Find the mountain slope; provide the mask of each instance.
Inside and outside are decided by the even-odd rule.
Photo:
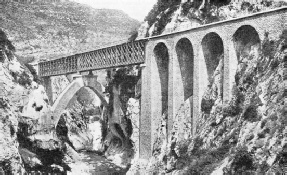
[[[14,2],[7,2],[9,3],[0,2],[0,28],[6,32],[16,49],[16,54],[25,62],[42,59],[54,59],[63,56],[95,49],[103,46],[114,44],[114,42],[123,40],[126,41],[131,31],[135,30],[139,26],[139,22],[131,18],[126,14],[119,10],[99,9],[94,9],[88,6],[72,2],[68,2],[49,4],[26,4]]]

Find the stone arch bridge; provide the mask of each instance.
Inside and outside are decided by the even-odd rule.
[[[254,46],[258,46],[267,39],[272,40],[278,38],[283,30],[287,30],[287,7],[254,14],[240,18],[217,22],[190,29],[148,38],[84,53],[74,55],[54,60],[39,63],[39,75],[44,78],[46,89],[51,102],[53,100],[51,95],[53,92],[50,77],[58,75],[68,75],[76,73],[102,69],[107,69],[129,65],[141,65],[141,92],[140,141],[140,157],[146,159],[151,156],[152,144],[155,138],[156,127],[159,125],[160,118],[164,111],[167,111],[168,117],[167,127],[170,132],[176,112],[185,101],[189,99],[192,106],[193,133],[196,131],[196,127],[197,119],[200,113],[201,99],[212,75],[220,61],[217,57],[222,56],[223,69],[222,96],[223,103],[227,102],[230,98],[235,75],[240,54],[244,54],[246,48],[252,50]],[[58,98],[53,105],[54,119],[52,123],[56,123],[59,118],[59,114],[65,107],[71,96],[84,86],[88,86],[106,103],[102,97],[102,92],[96,78],[91,74],[87,76],[76,76],[71,83]],[[49,123],[50,119],[42,121]],[[252,47],[247,45],[252,43]]]

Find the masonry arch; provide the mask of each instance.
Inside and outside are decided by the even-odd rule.
[[[180,68],[181,77],[181,81],[183,86],[184,94],[184,101],[185,101],[190,97],[193,95],[193,82],[194,62],[194,53],[192,44],[189,39],[185,38],[181,38],[177,43],[175,48]]]
[[[204,58],[206,66],[206,69],[208,77],[207,77],[209,81],[210,81],[213,75],[221,60],[221,61],[223,65],[224,52],[224,48],[223,41],[220,36],[216,33],[215,32],[211,32],[204,36],[204,37],[202,40],[202,46]]]
[[[160,113],[161,115],[166,112],[167,112],[168,108],[168,103],[169,79],[169,54],[167,46],[164,43],[160,42],[155,46],[153,51],[155,59],[156,64],[155,77],[151,77],[156,79],[155,86],[151,87],[154,88],[155,92],[158,92],[160,102],[158,108],[160,109]]]
[[[253,52],[257,55],[260,48],[260,42],[261,44],[260,38],[258,33],[254,27],[250,25],[243,25],[237,29],[233,36],[233,41],[234,47],[236,54],[237,59],[240,63],[242,60],[242,58],[247,56],[251,53],[249,52]]]
[[[83,87],[91,89],[97,96],[98,96],[101,101],[103,106],[107,106],[107,101],[106,101],[102,92],[102,86],[99,82],[95,81],[83,80],[82,76],[81,78],[77,78],[70,83],[66,88],[58,97],[51,108],[52,113],[53,117],[53,121],[52,121],[55,126],[57,126],[57,124],[63,111],[66,109],[70,102],[74,97],[76,93],[80,91]]]

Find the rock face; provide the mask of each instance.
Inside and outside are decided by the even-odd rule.
[[[19,174],[23,168],[21,158],[18,152],[18,147],[19,145],[17,141],[18,120],[17,119],[19,115],[19,110],[17,107],[17,103],[20,107],[21,98],[17,97],[19,91],[26,93],[25,88],[18,83],[20,79],[25,86],[26,82],[30,82],[30,78],[29,75],[22,77],[23,73],[22,67],[16,59],[13,53],[13,46],[7,38],[5,33],[0,30],[0,48],[1,52],[0,63],[0,126],[1,124],[0,137],[1,138],[0,145],[1,150],[0,157],[0,166],[2,170],[6,173],[11,174]]]
[[[31,89],[30,93],[27,97],[27,100],[24,107],[23,106],[22,116],[25,116],[32,119],[36,119],[34,120],[41,118],[39,117],[45,115],[50,111],[50,107],[48,102],[48,98],[45,91],[44,87],[35,83],[34,82],[34,86]]]
[[[139,126],[140,108],[140,100],[135,98],[131,98],[128,100],[127,107],[127,118],[131,121],[133,130],[131,137],[131,139],[133,142],[133,149],[135,150],[135,154],[134,159],[135,160],[139,158],[139,130],[140,126]]]
[[[14,110],[9,101],[7,98],[0,97],[0,112],[1,120],[0,124],[1,128],[0,137],[1,138],[0,143],[0,147],[1,151],[0,156],[0,162],[2,170],[6,173],[16,174],[20,173],[23,165],[19,154],[18,151],[18,147],[17,138],[16,134],[18,125],[17,119],[17,115],[18,115]]]
[[[108,81],[109,83],[106,89],[110,96],[109,100],[109,104],[104,115],[104,121],[106,124],[105,134],[103,138],[106,147],[105,156],[113,161],[117,165],[123,167],[128,167],[135,155],[135,150],[138,146],[134,145],[138,140],[132,140],[135,136],[138,131],[138,124],[139,106],[137,100],[132,98],[136,98],[135,88],[134,88],[139,80],[139,75],[137,69],[131,67],[127,68],[124,68],[108,73]]]
[[[102,105],[100,100],[97,96],[91,89],[87,88],[82,88],[72,99],[69,103],[67,111],[63,111],[62,117],[59,122],[57,128],[59,128],[57,131],[59,136],[60,135],[67,138],[64,139],[68,139],[76,150],[84,150],[97,151],[102,152],[104,148],[103,149],[102,136],[102,128],[103,120],[101,116],[102,114]]]
[[[262,3],[258,3],[253,1],[233,1],[231,2],[227,0],[219,1],[214,0],[208,1],[202,1],[198,0],[188,1],[183,0],[181,1],[168,1],[158,0],[157,2],[146,17],[144,23],[142,23],[140,28],[138,32],[138,39],[163,34],[180,31],[196,27],[201,25],[219,21],[224,20],[241,17],[253,13],[279,7],[285,5],[286,5],[286,1],[278,1],[272,0],[262,1]]]
[[[92,138],[91,134],[87,131],[87,124],[85,121],[81,121],[82,117],[68,111],[67,111],[62,114],[62,115],[60,119],[56,128],[57,136],[62,139],[60,140],[64,140],[67,142],[71,143],[71,144],[75,150],[79,150],[90,149],[92,148]]]
[[[37,170],[47,172],[62,172],[67,170],[67,166],[62,162],[65,152],[65,144],[52,133],[56,133],[48,127],[42,126],[39,130],[39,118],[46,114],[49,109],[48,100],[43,87],[35,82],[36,77],[31,74],[30,70],[34,71],[32,68],[20,63],[14,53],[14,47],[7,38],[5,33],[0,30],[0,48],[1,52],[0,63],[0,118],[0,122],[1,128],[0,133],[1,137],[0,142],[0,147],[2,151],[0,153],[0,172],[4,171],[5,174],[22,174],[30,171]]]

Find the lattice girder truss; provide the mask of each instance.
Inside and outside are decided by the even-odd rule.
[[[131,42],[113,46],[92,51],[52,60],[39,63],[39,76],[43,77],[48,76],[52,76],[71,73],[82,71],[94,70],[105,69],[114,67],[118,67],[130,65],[140,64],[145,62],[145,48],[146,40],[139,40],[137,41]]]

